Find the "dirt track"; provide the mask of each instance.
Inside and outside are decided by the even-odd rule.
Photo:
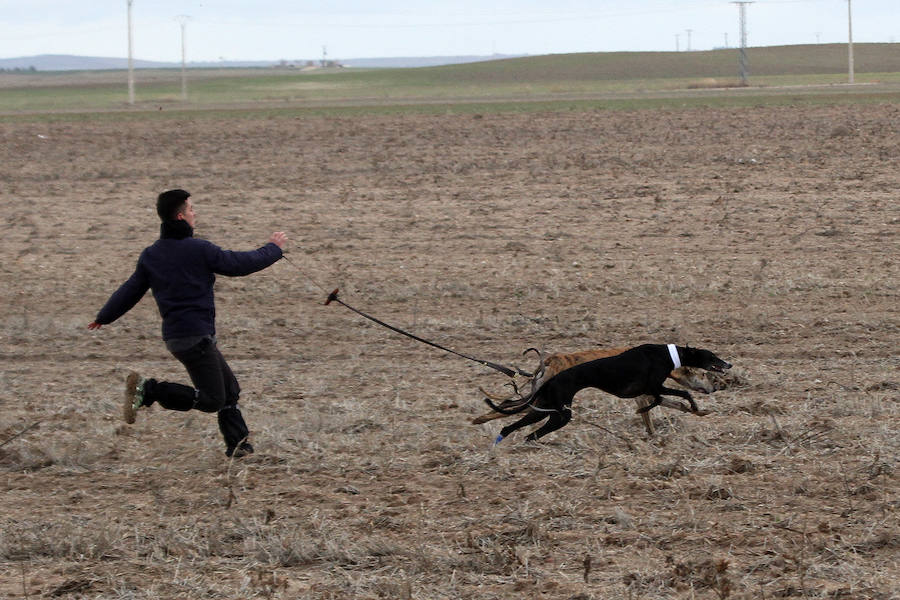
[[[33,124],[4,124],[0,130],[0,188],[3,198],[0,357],[0,444],[3,504],[0,532],[0,596],[112,598],[899,598],[898,470],[900,379],[898,375],[900,107],[882,106],[493,115]],[[258,454],[230,465],[210,415],[145,411],[134,426],[123,425],[118,404],[127,370],[178,380],[186,379],[159,339],[159,319],[149,296],[120,321],[92,334],[84,328],[158,232],[152,197],[169,186],[193,192],[200,236],[234,249],[255,248],[276,228],[289,231],[291,261],[245,279],[218,280],[219,340],[244,387],[243,406]],[[577,397],[572,424],[535,446],[517,435],[491,449],[499,421],[476,427],[468,422],[484,410],[476,387],[502,388],[503,376],[365,322],[340,306],[321,306],[327,291],[339,286],[345,301],[425,337],[486,359],[526,366],[519,353],[530,345],[554,351],[669,341],[709,348],[736,365],[730,389],[697,398],[708,417],[656,410],[657,437],[647,439],[630,402],[587,391]]]

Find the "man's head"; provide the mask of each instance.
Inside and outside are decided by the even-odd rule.
[[[189,225],[193,226],[193,212],[189,198],[190,194],[186,191],[182,189],[173,189],[161,193],[158,197],[156,206],[158,215],[162,221],[166,221],[182,219],[188,222]]]

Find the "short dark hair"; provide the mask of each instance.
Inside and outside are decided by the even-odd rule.
[[[157,213],[162,221],[174,220],[191,194],[182,189],[172,189],[159,194],[156,205]]]

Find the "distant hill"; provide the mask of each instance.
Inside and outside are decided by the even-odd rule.
[[[128,58],[78,56],[69,55],[39,55],[23,57],[0,59],[0,70],[45,71],[100,70],[119,70],[128,68]],[[362,68],[404,68],[437,66],[478,62],[508,58],[514,55],[501,55],[479,56],[398,57],[348,59],[337,61],[344,66]],[[300,60],[294,61],[272,60],[270,61],[222,61],[208,62],[194,61],[186,63],[188,68],[231,68],[272,67],[287,63],[301,65],[309,62],[318,63],[314,60]],[[139,60],[135,59],[134,68],[141,69],[180,68],[182,63]]]
[[[52,71],[122,69],[127,67],[127,59],[103,57],[95,57],[64,55],[38,55],[34,56],[0,59],[0,69],[9,70],[19,69],[24,70]],[[135,60],[133,65],[137,68],[161,68],[169,64],[149,61]]]
[[[710,51],[674,52],[617,52],[544,55],[465,65],[442,66],[444,79],[475,83],[483,81],[494,83],[522,81],[564,82],[698,77],[713,78],[733,78],[738,76],[738,49],[719,49]],[[848,70],[848,53],[846,44],[822,44],[747,48],[750,76],[839,74]],[[859,73],[900,73],[900,43],[866,43],[854,45],[855,71]]]
[[[363,68],[409,68],[439,66],[455,64],[465,64],[479,62],[484,62],[526,56],[524,55],[507,55],[496,54],[487,56],[478,56],[474,55],[464,56],[405,57],[348,59],[339,61],[344,66]]]
[[[487,78],[495,82],[497,78],[513,80],[534,77],[549,80],[622,80],[646,78],[686,77],[732,77],[737,75],[737,48],[687,52],[608,52],[541,55],[537,56],[515,55],[360,58],[337,61],[340,65],[359,68],[406,68],[439,67],[459,70],[460,78]],[[847,70],[847,46],[843,44],[820,44],[748,48],[750,76],[789,74],[814,74],[839,73]],[[40,55],[27,57],[0,59],[0,70],[43,71],[64,71],[119,70],[127,68],[127,58],[60,55]],[[900,72],[900,43],[856,43],[853,48],[856,72]],[[315,60],[188,62],[187,67],[200,69],[243,68],[261,68],[291,65],[299,67],[319,62]],[[134,60],[136,69],[166,69],[181,68],[181,63]]]
[[[113,70],[128,69],[128,58],[79,56],[69,55],[38,55],[34,56],[0,59],[0,69],[9,70],[15,69],[45,71],[100,70]],[[187,65],[192,68],[231,67],[266,67],[275,65],[278,61],[221,61],[217,62],[192,62]],[[134,68],[141,69],[180,68],[182,63],[153,61],[134,59]]]
[[[550,106],[557,102],[608,101],[621,107],[655,96],[665,104],[672,93],[704,96],[708,90],[721,101],[718,89],[738,86],[738,49],[723,49],[710,51],[585,53],[530,56],[406,68],[335,68],[307,69],[306,62],[264,63],[265,68],[196,68],[190,73],[189,102],[184,104],[180,94],[180,68],[169,68],[170,63],[137,63],[152,66],[138,71],[136,102],[145,107],[201,108],[229,106],[283,108],[302,106],[327,111],[342,107],[382,109],[416,105],[415,110],[428,110],[443,103],[452,104],[518,106],[525,101]],[[742,93],[730,97],[737,101],[752,100],[764,88],[788,90],[771,94],[806,94],[800,88],[811,88],[809,94],[867,94],[867,98],[884,98],[896,103],[900,68],[900,44],[857,44],[855,57],[859,86],[831,90],[833,84],[847,81],[847,49],[845,44],[749,48],[748,53],[752,97]],[[23,70],[0,72],[0,121],[7,112],[25,112],[120,109],[126,106],[125,75],[121,59],[116,62],[98,62],[107,69],[69,70]]]

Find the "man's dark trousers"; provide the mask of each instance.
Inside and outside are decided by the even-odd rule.
[[[248,437],[249,432],[237,404],[240,392],[240,387],[231,369],[218,349],[216,341],[212,336],[205,336],[196,344],[185,350],[171,352],[186,368],[194,387],[176,383],[158,381],[151,379],[146,382],[144,391],[146,403],[158,402],[163,408],[181,411],[195,409],[205,412],[217,412],[219,427],[226,445],[226,453],[229,457],[238,446]]]

